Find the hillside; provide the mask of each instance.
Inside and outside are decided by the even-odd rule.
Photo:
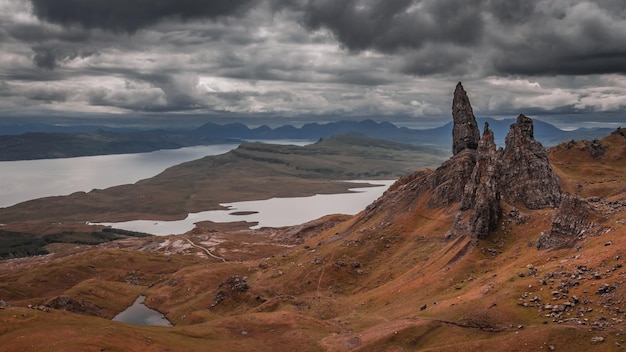
[[[447,156],[447,151],[435,148],[407,145],[352,135],[342,135],[303,147],[290,145],[275,145],[259,143],[246,143],[234,150],[222,155],[207,157],[172,167],[154,177],[131,184],[87,192],[78,192],[70,195],[37,199],[0,209],[0,224],[5,224],[0,230],[0,257],[9,252],[24,252],[19,247],[26,245],[31,248],[33,242],[47,244],[33,238],[45,237],[55,242],[99,243],[112,236],[95,231],[91,226],[86,226],[85,222],[111,222],[141,219],[184,219],[188,213],[222,208],[221,203],[282,197],[306,196],[323,193],[340,193],[348,191],[355,184],[336,180],[373,179],[395,179],[417,168],[438,166]],[[39,252],[28,249],[34,254]]]
[[[165,238],[131,239],[71,253],[0,262],[0,298],[9,304],[0,313],[3,322],[0,342],[7,351],[86,350],[203,351],[207,350],[254,351],[611,351],[621,349],[626,342],[624,269],[626,246],[626,180],[625,176],[626,130],[618,130],[599,141],[566,143],[546,150],[534,139],[532,119],[522,115],[510,126],[504,150],[495,149],[494,131],[484,127],[481,137],[468,99],[460,83],[454,96],[453,156],[438,167],[413,172],[402,178],[366,210],[353,217],[329,217],[291,229],[225,232],[197,229],[185,235]],[[175,326],[171,328],[131,326],[106,320],[130,304],[139,293],[147,296],[146,304],[164,313]],[[226,259],[224,263],[187,244],[189,239]],[[56,297],[66,297],[66,306],[52,305]]]

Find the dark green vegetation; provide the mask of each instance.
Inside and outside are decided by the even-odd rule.
[[[151,235],[142,233],[117,229],[105,228],[98,231],[87,232],[67,231],[63,231],[58,233],[41,235],[29,233],[0,230],[0,259],[5,259],[28,256],[48,254],[49,252],[45,247],[54,243],[68,243],[75,244],[94,245],[124,238],[131,237],[146,237]]]
[[[72,228],[88,221],[97,222],[120,221],[139,219],[182,219],[189,213],[221,208],[219,203],[282,197],[345,192],[355,184],[335,181],[357,179],[393,179],[419,168],[438,166],[448,155],[447,151],[435,148],[414,146],[350,135],[343,135],[303,147],[290,145],[284,146],[259,143],[246,143],[227,154],[207,157],[175,166],[152,178],[140,181],[135,184],[118,186],[103,190],[94,190],[88,193],[78,192],[68,196],[50,197],[23,202],[14,206],[0,209],[0,223],[6,224],[5,230],[25,233],[54,234],[61,233],[69,228],[80,232],[86,230]],[[0,246],[1,253],[36,254],[46,239],[39,239],[18,251]],[[97,243],[104,240],[91,233],[81,235],[84,244],[87,236]]]

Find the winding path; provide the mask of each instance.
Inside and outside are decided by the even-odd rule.
[[[196,244],[189,239],[187,238],[186,240],[188,241],[191,246],[192,244],[192,246],[203,250],[210,256],[221,261],[226,262],[226,259],[223,258],[215,255],[211,253],[208,249],[202,246]]]

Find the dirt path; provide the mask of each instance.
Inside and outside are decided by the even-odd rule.
[[[196,244],[189,239],[188,238],[186,239],[189,243],[189,244],[206,252],[209,256],[222,261],[225,262],[227,261],[224,258],[217,256],[213,254],[206,248],[202,246]]]

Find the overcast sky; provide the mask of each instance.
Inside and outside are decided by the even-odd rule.
[[[450,119],[452,92],[457,81],[463,81],[478,116],[511,117],[523,113],[557,123],[562,127],[607,123],[611,127],[626,123],[626,5],[623,0],[204,0],[0,0],[0,116],[89,117],[104,116],[178,119],[205,116],[280,116],[322,120],[330,116],[366,116],[443,124]]]

